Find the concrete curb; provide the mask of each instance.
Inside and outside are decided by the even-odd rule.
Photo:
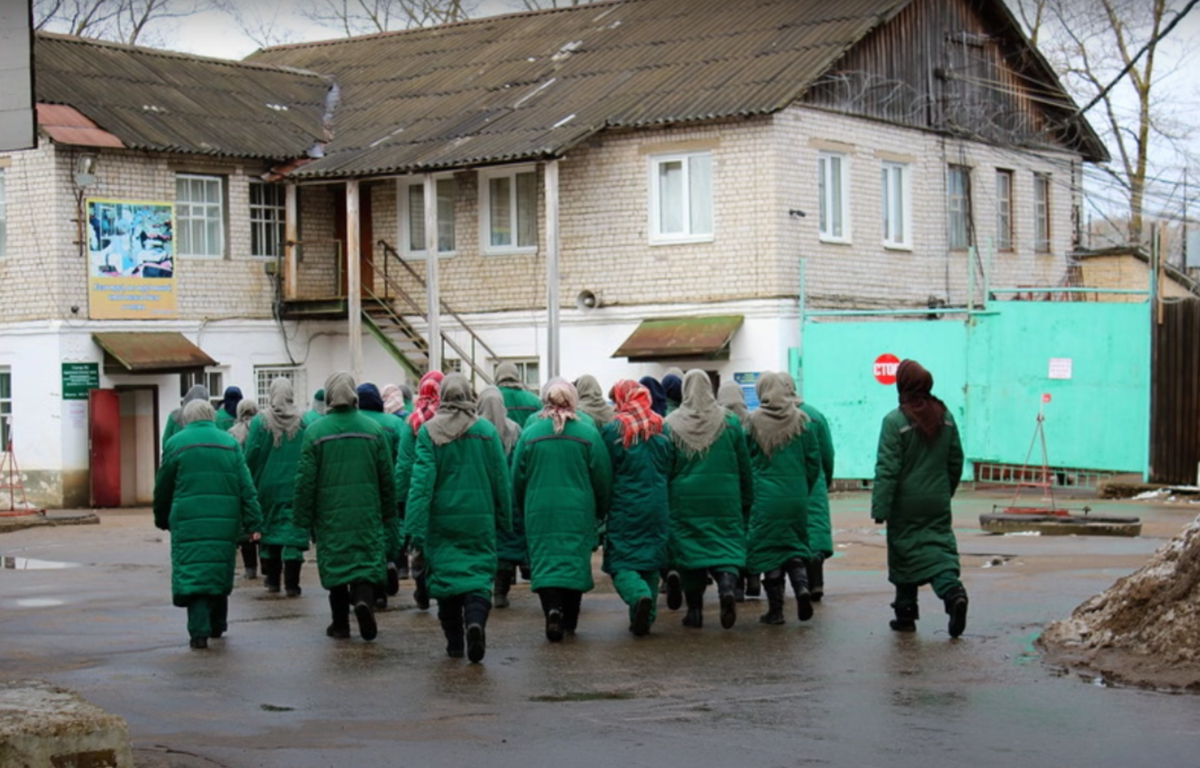
[[[43,512],[24,515],[0,517],[0,534],[7,532],[17,531],[37,527],[46,527],[100,524],[100,517],[94,513],[49,513]]]
[[[87,702],[74,693],[39,679],[0,683],[0,764],[8,768],[56,768],[63,766],[94,768],[133,768],[133,758],[125,720]]]

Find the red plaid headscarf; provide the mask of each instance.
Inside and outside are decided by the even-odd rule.
[[[645,386],[631,380],[624,379],[616,382],[610,391],[609,396],[615,404],[615,420],[620,423],[623,448],[629,448],[634,442],[647,440],[654,435],[661,433],[663,418],[652,410],[651,394]]]
[[[420,379],[417,398],[414,403],[413,412],[408,419],[408,423],[416,435],[421,425],[435,416],[440,400],[440,385],[444,377],[440,371],[430,371]]]

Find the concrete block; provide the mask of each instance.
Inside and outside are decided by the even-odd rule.
[[[90,704],[74,693],[39,680],[0,682],[0,764],[6,768],[133,768],[133,758],[126,724],[123,719]]]

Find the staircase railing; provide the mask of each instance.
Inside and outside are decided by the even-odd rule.
[[[367,310],[364,305],[362,312],[362,319],[367,329],[394,359],[415,379],[420,379],[424,372],[421,366],[406,355],[387,334],[385,330]],[[407,321],[393,310],[389,303],[376,295],[371,289],[364,287],[365,293],[374,301],[374,305],[385,309],[393,324],[402,328],[409,337],[415,344],[419,343],[427,346],[427,342],[415,331]]]
[[[475,377],[490,385],[493,381],[491,374],[477,362],[475,352],[480,348],[489,359],[494,360],[498,357],[495,352],[466,322],[462,317],[449,306],[445,300],[439,298],[443,313],[452,317],[471,338],[471,353],[466,352],[445,330],[440,333],[442,342],[456,352],[460,360],[469,366]],[[408,293],[388,271],[389,259],[385,259],[382,272],[386,288],[385,292],[390,291],[408,307],[413,314],[428,322],[428,317],[421,304]],[[425,280],[400,255],[387,241],[381,239],[377,242],[386,255],[392,257],[422,288],[426,287]],[[379,269],[372,262],[372,267],[378,275]]]

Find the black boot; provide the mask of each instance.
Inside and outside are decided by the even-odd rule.
[[[785,586],[782,574],[775,578],[767,577],[762,583],[766,593],[768,604],[768,611],[760,617],[760,622],[769,625],[781,625],[785,623],[784,613],[785,591]]]
[[[810,594],[812,602],[820,602],[823,596],[823,587],[824,583],[823,570],[824,556],[820,554],[814,554],[806,563],[806,567]]]
[[[457,596],[451,598],[439,599],[437,614],[447,642],[446,653],[451,658],[463,658],[465,654],[464,619],[464,603],[462,597]]]
[[[797,614],[800,621],[807,621],[813,617],[813,610],[811,596],[808,589],[807,573],[805,563],[801,558],[793,558],[785,564],[786,573],[791,584],[797,603]]]
[[[565,634],[573,636],[576,632],[581,608],[582,592],[574,590],[564,590],[563,597],[563,629]]]
[[[406,580],[410,578],[409,562],[409,558],[406,547],[401,552],[396,561],[398,579],[402,580]]]
[[[667,573],[665,580],[665,586],[667,598],[666,602],[669,610],[678,610],[681,606],[683,602],[683,597],[680,574],[676,570],[672,570]]]
[[[944,598],[945,610],[949,617],[948,632],[952,638],[957,638],[965,631],[967,619],[968,600],[965,588],[960,585],[950,590]]]
[[[300,575],[303,564],[303,560],[287,560],[283,562],[283,577],[285,593],[287,597],[298,597],[303,593],[300,584]]]
[[[512,586],[515,573],[515,568],[501,566],[497,571],[494,582],[494,607],[498,609],[506,608],[510,606],[510,601],[508,596]]]
[[[326,633],[329,637],[337,639],[348,639],[350,635],[349,617],[350,609],[350,597],[349,588],[345,586],[339,586],[330,590],[328,598],[332,616],[332,622],[327,629]]]
[[[473,663],[479,663],[484,657],[486,649],[486,642],[485,629],[490,608],[489,600],[478,595],[467,595],[464,600],[464,617],[466,625],[466,643],[468,660]]]
[[[412,567],[412,575],[415,583],[414,596],[414,600],[418,608],[422,610],[427,610],[430,606],[430,600],[427,588],[426,573],[423,556],[418,555],[413,558]]]
[[[364,641],[372,641],[377,635],[377,625],[372,606],[376,585],[364,583],[358,583],[353,586],[353,609],[358,624],[360,635]]]
[[[719,600],[721,626],[726,629],[733,627],[736,621],[736,598],[735,591],[738,578],[737,574],[725,571],[715,573],[715,579],[717,587]]]
[[[276,594],[280,592],[280,581],[282,566],[282,561],[275,557],[268,557],[265,552],[261,558],[261,565],[265,588],[268,593]]]
[[[738,573],[734,586],[734,599],[735,603],[744,603],[746,599],[746,580],[744,575]]]
[[[698,592],[688,592],[683,594],[687,605],[687,611],[682,621],[683,626],[691,628],[702,628],[703,620],[703,591]]]
[[[244,564],[244,578],[248,580],[258,579],[258,546],[256,542],[252,541],[240,542],[239,546]]]
[[[397,564],[390,560],[387,564],[385,591],[387,596],[394,596],[398,594],[400,578]]]
[[[650,631],[651,620],[650,620],[653,603],[651,597],[641,597],[635,604],[630,627],[630,631],[636,636],[641,637],[648,635]]]
[[[755,573],[746,575],[745,597],[750,598],[757,598],[761,596],[762,592],[760,574]]]
[[[373,606],[375,610],[386,610],[388,603],[387,588],[386,584],[372,584]]]
[[[897,632],[910,633],[916,631],[916,620],[919,619],[919,608],[915,605],[897,607],[894,603],[893,605],[896,618],[890,621],[889,625],[891,629]]]
[[[545,617],[545,633],[548,640],[554,643],[561,642],[564,636],[563,621],[563,611],[561,591],[556,588],[544,588],[538,591],[538,596],[541,601]]]
[[[531,581],[531,569],[529,565],[523,564],[519,566],[520,577],[523,581],[527,582]]]

